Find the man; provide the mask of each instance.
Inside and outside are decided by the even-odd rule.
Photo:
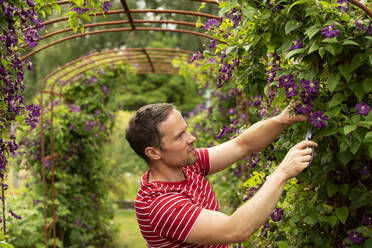
[[[273,211],[281,195],[287,180],[301,173],[307,166],[311,158],[312,146],[318,146],[315,142],[305,140],[292,147],[281,163],[256,194],[230,216],[221,213],[214,191],[205,176],[219,172],[239,160],[250,154],[260,151],[270,144],[278,137],[280,133],[293,123],[306,120],[305,115],[290,115],[290,106],[277,116],[256,123],[237,137],[220,145],[211,148],[195,149],[194,144],[196,139],[187,130],[187,125],[180,112],[171,104],[162,103],[147,105],[141,108],[131,117],[126,132],[126,138],[135,152],[147,162],[149,169],[141,179],[141,187],[136,197],[135,206],[137,218],[142,234],[149,247],[228,247],[227,244],[245,241],[263,224]]]

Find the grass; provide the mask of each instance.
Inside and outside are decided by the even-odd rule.
[[[135,212],[133,209],[117,209],[115,214],[114,221],[119,227],[119,233],[117,238],[115,241],[116,247],[125,248],[145,248],[147,247],[143,238],[140,232],[137,222]]]

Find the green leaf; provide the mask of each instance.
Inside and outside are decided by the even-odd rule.
[[[319,50],[319,54],[322,59],[325,53],[325,51],[324,47],[321,47]]]
[[[252,18],[256,13],[257,15],[257,10],[254,8],[250,6],[246,6],[248,7],[242,8],[242,12],[244,16],[245,16],[249,19],[253,19]]]
[[[332,37],[334,38],[326,38],[322,40],[322,42],[327,43],[338,43],[338,41],[336,37]]]
[[[336,208],[335,213],[338,219],[339,219],[344,225],[348,217],[349,213],[349,211],[347,207],[342,207],[340,208]]]
[[[312,226],[316,224],[317,222],[317,221],[314,217],[306,216],[304,219],[304,223],[308,224]]]
[[[58,15],[61,15],[61,10],[60,5],[59,5],[55,3],[53,4],[52,5],[53,9],[55,9],[58,13]]]
[[[362,65],[365,58],[365,56],[364,55],[359,53],[359,54],[354,55],[351,62],[349,70],[349,72],[352,72]]]
[[[343,163],[341,164],[345,165],[350,162],[353,157],[353,155],[350,151],[346,150],[344,152],[340,152],[339,155],[339,160]]]
[[[203,52],[203,56],[208,59],[213,57],[213,54],[208,50],[204,50]]]
[[[340,80],[341,76],[340,74],[332,73],[331,75],[330,73],[328,80],[328,85],[327,83],[328,89],[331,91],[329,92],[333,92],[335,89]]]
[[[372,64],[372,55],[369,56],[369,62],[371,66]]]
[[[345,152],[348,148],[348,144],[343,142],[343,143],[340,144],[340,152],[341,154]]]
[[[326,44],[325,49],[329,52],[334,56],[335,56],[335,51],[333,47],[334,46],[328,45],[327,46]]]
[[[348,190],[349,185],[347,184],[343,184],[340,186],[339,187],[338,191],[345,196],[347,196]]]
[[[311,52],[315,51],[319,49],[319,45],[315,42],[313,42],[309,50],[308,54],[313,53]]]
[[[362,81],[364,91],[366,94],[372,91],[372,77],[371,77],[364,79],[363,82]]]
[[[345,126],[343,130],[344,130],[344,134],[346,135],[351,132],[355,130],[356,130],[357,126],[355,125],[348,125],[346,126]]]
[[[343,77],[345,78],[348,83],[351,80],[352,76],[349,71],[350,66],[348,65],[339,65],[338,68]]]
[[[298,28],[302,26],[302,23],[297,21],[291,20],[289,21],[288,21],[285,27],[285,33],[288,34],[292,31],[297,29]]]
[[[328,103],[328,107],[330,107],[330,108],[335,106],[341,103],[345,98],[345,96],[344,95],[340,93],[336,93],[332,98],[333,99],[329,102]]]
[[[333,227],[337,224],[338,220],[336,216],[332,215],[333,216],[329,216],[328,219],[328,223]]]
[[[327,193],[329,197],[332,197],[337,191],[337,187],[333,182],[329,182],[331,183],[327,184]]]
[[[290,11],[295,5],[307,3],[310,2],[308,3],[313,3],[313,1],[309,0],[301,0],[294,2],[289,8],[287,12],[287,15]]]
[[[355,155],[359,149],[361,145],[360,141],[359,141],[355,139],[352,141],[352,144],[350,148],[350,151]]]
[[[341,44],[344,45],[354,45],[359,46],[359,44],[353,40],[346,40]]]
[[[289,246],[287,242],[285,241],[278,241],[276,245],[277,245],[278,248],[288,248]]]
[[[347,88],[351,89],[354,94],[358,99],[358,101],[361,101],[364,96],[364,92],[363,87],[361,87],[360,83],[354,83],[348,86],[350,87]]]
[[[286,55],[285,59],[289,59],[291,57],[296,54],[302,53],[306,50],[303,48],[299,48],[301,49],[296,49],[291,51]]]
[[[310,41],[314,35],[318,33],[321,29],[321,26],[319,24],[315,24],[317,25],[314,25],[309,28],[305,31],[305,34],[309,37]]]
[[[368,143],[372,142],[372,132],[368,132],[365,137],[364,139],[364,143]]]
[[[226,51],[226,55],[231,55],[229,54],[233,53],[233,55],[235,55],[237,50],[237,46],[230,46],[228,47],[227,47]]]

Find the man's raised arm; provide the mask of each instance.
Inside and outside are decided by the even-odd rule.
[[[237,137],[224,143],[209,149],[211,167],[209,173],[209,174],[213,174],[224,169],[237,161],[242,159],[250,154],[258,152],[262,150],[269,145],[287,128],[292,124],[301,121],[306,121],[307,117],[303,115],[290,115],[290,111],[293,105],[293,103],[277,116],[258,122],[251,126],[244,132]]]
[[[282,162],[275,171],[266,181],[258,192],[247,202],[237,209],[230,217],[220,212],[203,209],[199,216],[186,241],[188,243],[204,245],[215,244],[226,244],[247,241],[250,236],[263,224],[270,215],[275,207],[281,195],[287,180],[301,173],[307,166],[310,161],[312,150],[309,146],[318,146],[315,142],[305,140],[292,147]]]

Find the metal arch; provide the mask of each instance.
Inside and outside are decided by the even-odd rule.
[[[182,21],[168,20],[132,20],[133,23],[153,23],[170,24],[174,24],[190,26],[195,27],[196,23]],[[123,24],[127,24],[131,22],[127,20],[120,20],[120,21],[101,22],[97,23],[89,24],[82,25],[85,27],[83,28],[97,27],[111,25]],[[73,29],[71,28],[63,28],[65,29],[58,30],[54,32],[42,36],[40,40],[44,40],[45,39],[53,36],[59,34],[66,32],[73,31]],[[202,28],[205,25],[201,25]]]
[[[51,124],[50,125],[50,145],[51,155],[45,158],[44,125],[44,106],[43,93],[47,80],[54,74],[50,74],[43,80],[40,99],[41,109],[41,116],[40,120],[41,124],[41,131],[42,169],[43,189],[44,221],[45,247],[48,247],[48,230],[52,225],[53,231],[53,236],[54,242],[53,247],[56,247],[56,222],[58,218],[55,211],[55,200],[54,173],[54,159],[55,155],[54,150],[54,132],[53,119],[54,113],[53,108],[53,104],[51,104],[50,115]],[[110,11],[106,14],[126,13],[132,30],[145,31],[167,31],[183,33],[187,33],[195,35],[203,36],[210,39],[214,37],[193,31],[178,29],[152,28],[139,28],[135,27],[135,23],[131,17],[131,13],[145,13],[149,12],[158,13],[166,13],[187,14],[207,17],[212,18],[218,18],[218,17],[206,14],[196,13],[198,12],[171,10],[130,10],[127,5],[125,0],[120,0],[125,11]],[[51,222],[47,225],[46,200],[46,189],[45,166],[45,161],[49,159],[51,160],[52,180],[51,184],[52,190],[52,199],[53,207],[52,212],[53,218]],[[52,45],[57,44],[66,40],[83,36],[107,32],[130,31],[127,29],[111,29],[109,30],[102,30],[90,32],[83,35],[77,35],[68,37],[54,43],[48,44],[40,49],[37,49],[36,52],[44,49]],[[158,61],[151,58],[147,50],[143,49],[142,51],[146,57],[148,61],[139,61],[150,65],[151,69],[151,72],[155,72],[155,64],[162,63],[166,63],[170,64],[170,61]],[[63,77],[60,75],[54,82],[50,89],[52,93],[50,97],[52,103],[55,95],[53,91],[58,78]],[[219,3],[215,0],[195,0],[200,2]],[[51,21],[42,25],[45,25],[66,19],[68,18],[59,18],[61,19]],[[35,51],[26,55],[22,60],[35,53]],[[68,3],[70,1],[59,1],[60,4]],[[89,15],[101,15],[104,13],[93,13]],[[142,70],[141,73],[147,73],[150,71]],[[132,63],[135,61],[126,61],[123,63]],[[170,74],[170,69],[165,72]],[[119,58],[120,62],[122,63],[123,59]],[[158,73],[163,73],[163,71],[158,71]],[[175,24],[181,24],[181,22],[175,23]],[[91,68],[85,68],[86,71]],[[61,97],[64,95],[60,94],[58,95]],[[147,23],[144,19],[142,22]],[[108,63],[112,64],[113,60]],[[102,24],[95,25],[103,26]],[[62,90],[63,86],[59,89]],[[58,32],[62,34],[62,31]],[[64,68],[67,68],[66,64]]]
[[[159,9],[132,9],[131,8],[130,13],[171,13],[187,15],[199,16],[202,17],[214,19],[219,19],[219,17],[217,16],[205,13],[189,11],[178,10],[166,9],[163,10]],[[62,18],[58,18],[51,20],[43,22],[39,25],[46,26],[50,24],[68,20],[68,17],[60,17]],[[105,15],[119,14],[126,13],[124,10],[109,10]],[[96,13],[92,13],[88,15],[92,16],[99,16],[103,15],[102,13],[98,12]]]
[[[39,52],[49,47],[63,42],[72,39],[80,37],[89,35],[93,35],[102,33],[115,32],[132,31],[132,29],[130,28],[115,28],[117,29],[99,30],[93,31],[81,34],[72,35],[48,44],[44,46],[29,53],[22,57],[22,61],[23,60],[29,57],[34,54]],[[210,39],[214,39],[214,37],[205,34],[192,31],[179,29],[159,28],[144,27],[143,27],[136,28],[136,31],[164,31],[175,32],[192,34]],[[222,43],[224,43],[224,42],[217,39],[216,40]]]
[[[41,86],[41,91],[43,91],[45,87],[46,82],[52,77],[62,71],[66,68],[70,66],[78,63],[84,60],[87,60],[93,57],[97,56],[110,55],[108,54],[128,53],[134,52],[139,53],[142,55],[143,48],[125,48],[121,49],[105,50],[100,52],[96,52],[86,56],[81,57],[68,63],[67,63],[63,66],[48,74],[44,79]],[[154,54],[154,52],[161,52],[161,54],[167,53],[167,55],[187,54],[190,55],[194,53],[191,51],[181,49],[161,48],[145,48],[147,52],[150,52],[150,54]]]
[[[220,2],[217,0],[189,0],[191,1],[202,2],[214,4],[218,4]],[[70,3],[71,2],[66,0],[63,0],[55,2],[56,4],[61,5]]]

